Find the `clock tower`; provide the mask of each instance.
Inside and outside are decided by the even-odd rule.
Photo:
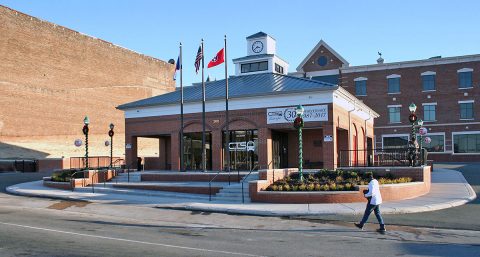
[[[247,42],[247,56],[239,58],[233,59],[233,62],[236,66],[236,76],[270,72],[271,73],[288,74],[288,63],[283,60],[276,55],[276,40],[269,35],[263,32],[258,32],[246,38]]]

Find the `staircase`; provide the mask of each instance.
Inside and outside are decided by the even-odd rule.
[[[234,183],[228,186],[224,186],[215,196],[212,196],[212,200],[216,201],[237,202],[242,202],[242,183]],[[251,173],[244,182],[243,185],[243,190],[244,190],[243,194],[245,202],[251,202],[249,195],[249,183],[247,182],[254,180],[258,180],[259,178],[258,173]]]
[[[112,180],[112,182],[117,183],[124,183],[128,182],[128,174],[127,172],[121,172],[123,173],[118,173],[116,177]],[[139,172],[130,172],[130,180],[129,182],[140,182],[141,180],[141,173]]]

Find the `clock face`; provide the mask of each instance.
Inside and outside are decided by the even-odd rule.
[[[252,51],[255,53],[260,53],[263,49],[263,43],[260,41],[255,41],[252,45]]]

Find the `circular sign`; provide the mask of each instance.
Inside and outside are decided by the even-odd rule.
[[[303,119],[301,117],[297,117],[296,119],[295,117],[294,124],[294,128],[299,129],[299,128],[303,128],[304,124]]]
[[[107,139],[104,144],[106,144],[104,145],[108,147],[110,144],[110,143]]]
[[[114,131],[112,130],[111,129],[108,133],[109,136],[112,137],[114,136]]]
[[[429,137],[425,137],[424,140],[425,143],[427,144],[431,143],[431,138]]]
[[[89,131],[88,125],[84,125],[83,130],[82,128],[83,134],[87,135]]]
[[[427,135],[428,132],[427,128],[423,127],[422,126],[419,130],[419,134],[423,136]]]
[[[80,147],[82,144],[82,140],[81,139],[77,139],[74,141],[74,145],[77,147]]]

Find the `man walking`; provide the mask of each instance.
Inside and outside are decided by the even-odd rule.
[[[378,181],[373,177],[373,173],[369,173],[369,177],[370,181],[368,185],[368,192],[364,194],[368,201],[364,215],[360,223],[355,223],[355,226],[363,230],[364,225],[367,221],[372,211],[374,211],[376,217],[380,225],[380,227],[377,231],[382,233],[386,231],[384,222],[382,217],[380,213],[380,204],[382,203],[382,199],[379,187]]]

